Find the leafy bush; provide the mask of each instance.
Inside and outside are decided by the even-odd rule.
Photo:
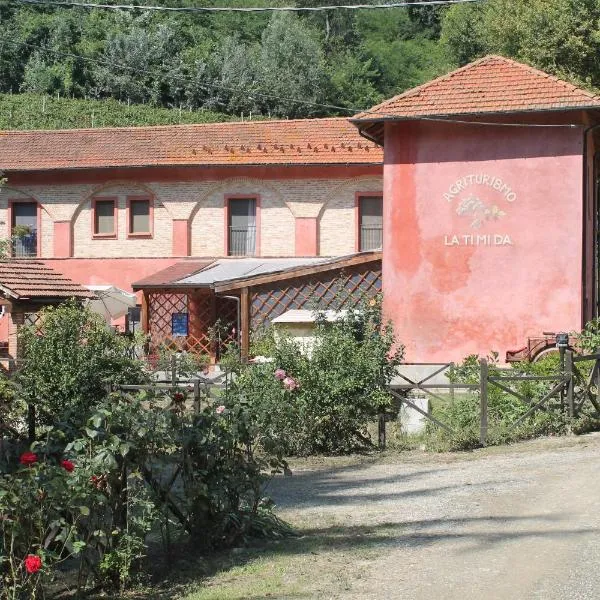
[[[269,501],[261,495],[266,476],[286,466],[276,454],[255,453],[257,430],[244,403],[229,408],[204,401],[204,409],[188,409],[188,388],[151,389],[138,395],[107,392],[102,377],[117,382],[143,377],[141,365],[123,356],[127,349],[105,325],[102,331],[94,315],[72,304],[46,312],[39,339],[30,329],[25,332],[26,352],[29,361],[19,376],[16,392],[31,402],[39,395],[42,418],[32,445],[25,438],[29,410],[24,402],[15,402],[11,414],[15,426],[0,443],[0,599],[13,600],[45,596],[63,563],[79,574],[72,586],[81,591],[90,585],[122,590],[131,584],[147,553],[148,535],[161,523],[193,538],[197,546],[206,548],[225,547],[255,535],[280,535],[291,530],[272,515]],[[59,355],[72,362],[60,370]],[[58,369],[44,375],[41,367]],[[68,347],[69,340],[79,348]]]
[[[106,323],[102,317],[71,301],[55,307],[47,307],[40,312],[39,324],[22,328],[20,334],[20,342],[23,348],[22,365],[16,376],[15,381],[20,390],[20,398],[36,408],[38,420],[41,424],[77,430],[84,424],[90,410],[107,395],[107,384],[131,384],[142,383],[146,378],[142,363],[130,358],[133,341],[127,337],[117,335]]]
[[[73,463],[47,455],[43,450],[21,454],[20,463],[13,464],[11,472],[0,475],[0,581],[0,598],[35,598],[41,583],[59,563],[71,556],[77,555],[85,545],[79,531],[79,523],[89,511],[88,507],[90,490],[79,487],[80,478],[72,473]]]
[[[263,447],[271,451],[277,449],[287,455],[306,455],[320,453],[342,453],[366,447],[371,444],[366,428],[367,422],[391,404],[390,396],[386,389],[402,356],[403,348],[394,348],[394,337],[391,327],[382,325],[380,304],[374,301],[332,323],[319,318],[316,325],[314,346],[310,352],[304,352],[293,340],[283,339],[272,347],[273,362],[250,366],[240,373],[228,398],[228,402],[246,402],[254,415],[255,425]]]
[[[586,323],[584,328],[577,336],[577,343],[581,350],[585,354],[594,354],[600,350],[600,318],[596,318]]]
[[[565,411],[557,399],[552,399],[545,405],[547,410],[537,410],[518,426],[512,425],[529,410],[530,406],[513,395],[506,392],[495,385],[488,384],[488,444],[493,445],[545,435],[559,435],[571,430],[585,428],[584,419],[590,428],[593,419],[588,415],[570,423]],[[451,434],[428,422],[426,441],[427,446],[435,450],[458,450],[474,448],[480,446],[480,396],[478,390],[455,395],[455,399],[442,403],[437,402],[432,405],[432,413],[456,432]],[[511,365],[510,374],[517,375],[554,375],[560,372],[559,354],[548,355],[536,363],[522,362]],[[479,384],[480,376],[479,356],[471,355],[448,372],[450,380],[457,383]],[[526,398],[530,400],[540,399],[555,385],[556,381],[507,382],[507,386]],[[495,376],[507,373],[498,367],[498,354],[488,356],[489,374]]]

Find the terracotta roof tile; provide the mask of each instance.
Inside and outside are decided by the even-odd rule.
[[[38,299],[45,298],[95,298],[94,293],[76,283],[54,270],[40,262],[28,260],[0,260],[0,294],[18,300],[28,298],[34,298]]]
[[[152,287],[164,287],[179,281],[179,280],[194,274],[213,264],[213,260],[206,261],[185,261],[176,263],[149,276],[133,284],[135,288]]]
[[[469,114],[564,110],[588,107],[600,107],[600,97],[541,71],[507,58],[493,55],[482,58],[448,74],[403,93],[374,107],[367,112],[360,113],[352,119],[360,128],[360,122],[369,122],[390,119],[407,119],[431,116],[465,115]]]
[[[0,171],[22,171],[116,167],[234,165],[380,164],[383,156],[380,147],[363,139],[348,120],[344,118],[233,122],[191,125],[43,131],[0,131]]]

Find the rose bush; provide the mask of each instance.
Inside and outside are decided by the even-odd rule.
[[[120,343],[109,337],[115,333],[98,331],[96,317],[71,304],[53,310],[44,322],[43,333],[56,342],[91,346],[75,351],[63,349],[68,359],[77,363],[64,368],[61,351],[37,339],[31,343],[33,332],[28,330],[22,338],[31,346],[26,354],[40,365],[32,365],[18,376],[18,391],[39,411],[34,441],[27,439],[31,413],[25,402],[15,402],[11,415],[11,428],[0,434],[0,600],[22,600],[49,596],[49,586],[65,566],[78,575],[68,585],[79,591],[98,586],[106,590],[125,589],[142,568],[150,534],[176,529],[177,537],[193,538],[197,546],[224,547],[254,535],[273,535],[286,529],[272,514],[261,493],[268,472],[285,467],[277,454],[254,454],[258,432],[246,406],[229,407],[204,401],[202,410],[189,411],[185,406],[186,388],[154,389],[135,395],[107,392],[107,385],[90,371],[98,364],[102,376],[125,382],[128,372],[138,382],[142,367],[119,355]],[[44,380],[42,367],[49,370],[48,381]],[[55,331],[64,325],[66,332]]]
[[[380,301],[376,300],[365,303],[332,324],[317,314],[314,346],[309,354],[290,339],[281,339],[267,349],[274,362],[257,364],[241,368],[228,397],[229,404],[244,403],[252,413],[262,447],[270,451],[282,452],[286,455],[304,455],[320,453],[343,453],[372,445],[367,432],[367,423],[391,404],[391,399],[386,389],[402,356],[403,348],[396,345],[391,326],[382,323]]]
[[[45,578],[49,577],[58,564],[79,553],[85,545],[82,522],[88,512],[89,492],[80,486],[78,480],[71,475],[75,469],[70,472],[65,469],[61,461],[40,444],[35,444],[35,452],[27,451],[21,454],[19,461],[12,464],[12,470],[0,476],[0,581],[0,598],[35,598],[41,589]]]

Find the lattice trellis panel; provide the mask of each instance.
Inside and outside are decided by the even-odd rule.
[[[161,345],[173,349],[210,354],[211,346],[208,329],[213,324],[213,305],[210,295],[206,294],[199,295],[164,291],[158,291],[148,294],[149,324],[149,331],[151,338],[152,350],[156,351]],[[180,337],[172,335],[172,316],[175,312],[188,314],[188,336]]]
[[[24,313],[24,319],[23,326],[33,326],[39,331],[43,323],[42,320],[42,314],[39,312],[32,313]]]
[[[172,314],[177,313],[188,313],[188,303],[187,294],[162,292],[152,292],[148,294],[149,332],[153,351],[157,350],[162,344],[174,349],[186,350],[187,338],[172,337]]]
[[[174,349],[209,355],[219,354],[227,343],[237,339],[236,325],[237,321],[237,301],[225,298],[216,298],[211,292],[201,293],[182,293],[163,290],[149,293],[148,298],[149,320],[149,331],[151,338],[152,351],[156,351],[161,345]],[[172,335],[172,316],[175,312],[188,314],[188,337],[176,337]],[[216,332],[215,323],[219,319],[219,335],[221,342],[220,348],[216,348],[215,337]]]
[[[253,331],[269,324],[271,320],[289,310],[296,309],[321,310],[330,309],[340,310],[356,307],[364,298],[372,298],[382,291],[381,269],[350,268],[343,272],[325,273],[271,284],[256,289],[252,295],[251,310],[251,324]]]

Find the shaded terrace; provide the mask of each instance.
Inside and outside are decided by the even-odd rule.
[[[150,352],[154,353],[162,346],[210,356],[213,362],[217,362],[224,346],[231,341],[239,341],[244,360],[249,356],[251,334],[270,324],[272,319],[291,309],[353,308],[365,297],[373,297],[381,291],[381,252],[366,252],[340,257],[326,258],[226,258],[183,261],[133,284],[134,291],[143,291],[142,324],[145,332],[150,335]]]

